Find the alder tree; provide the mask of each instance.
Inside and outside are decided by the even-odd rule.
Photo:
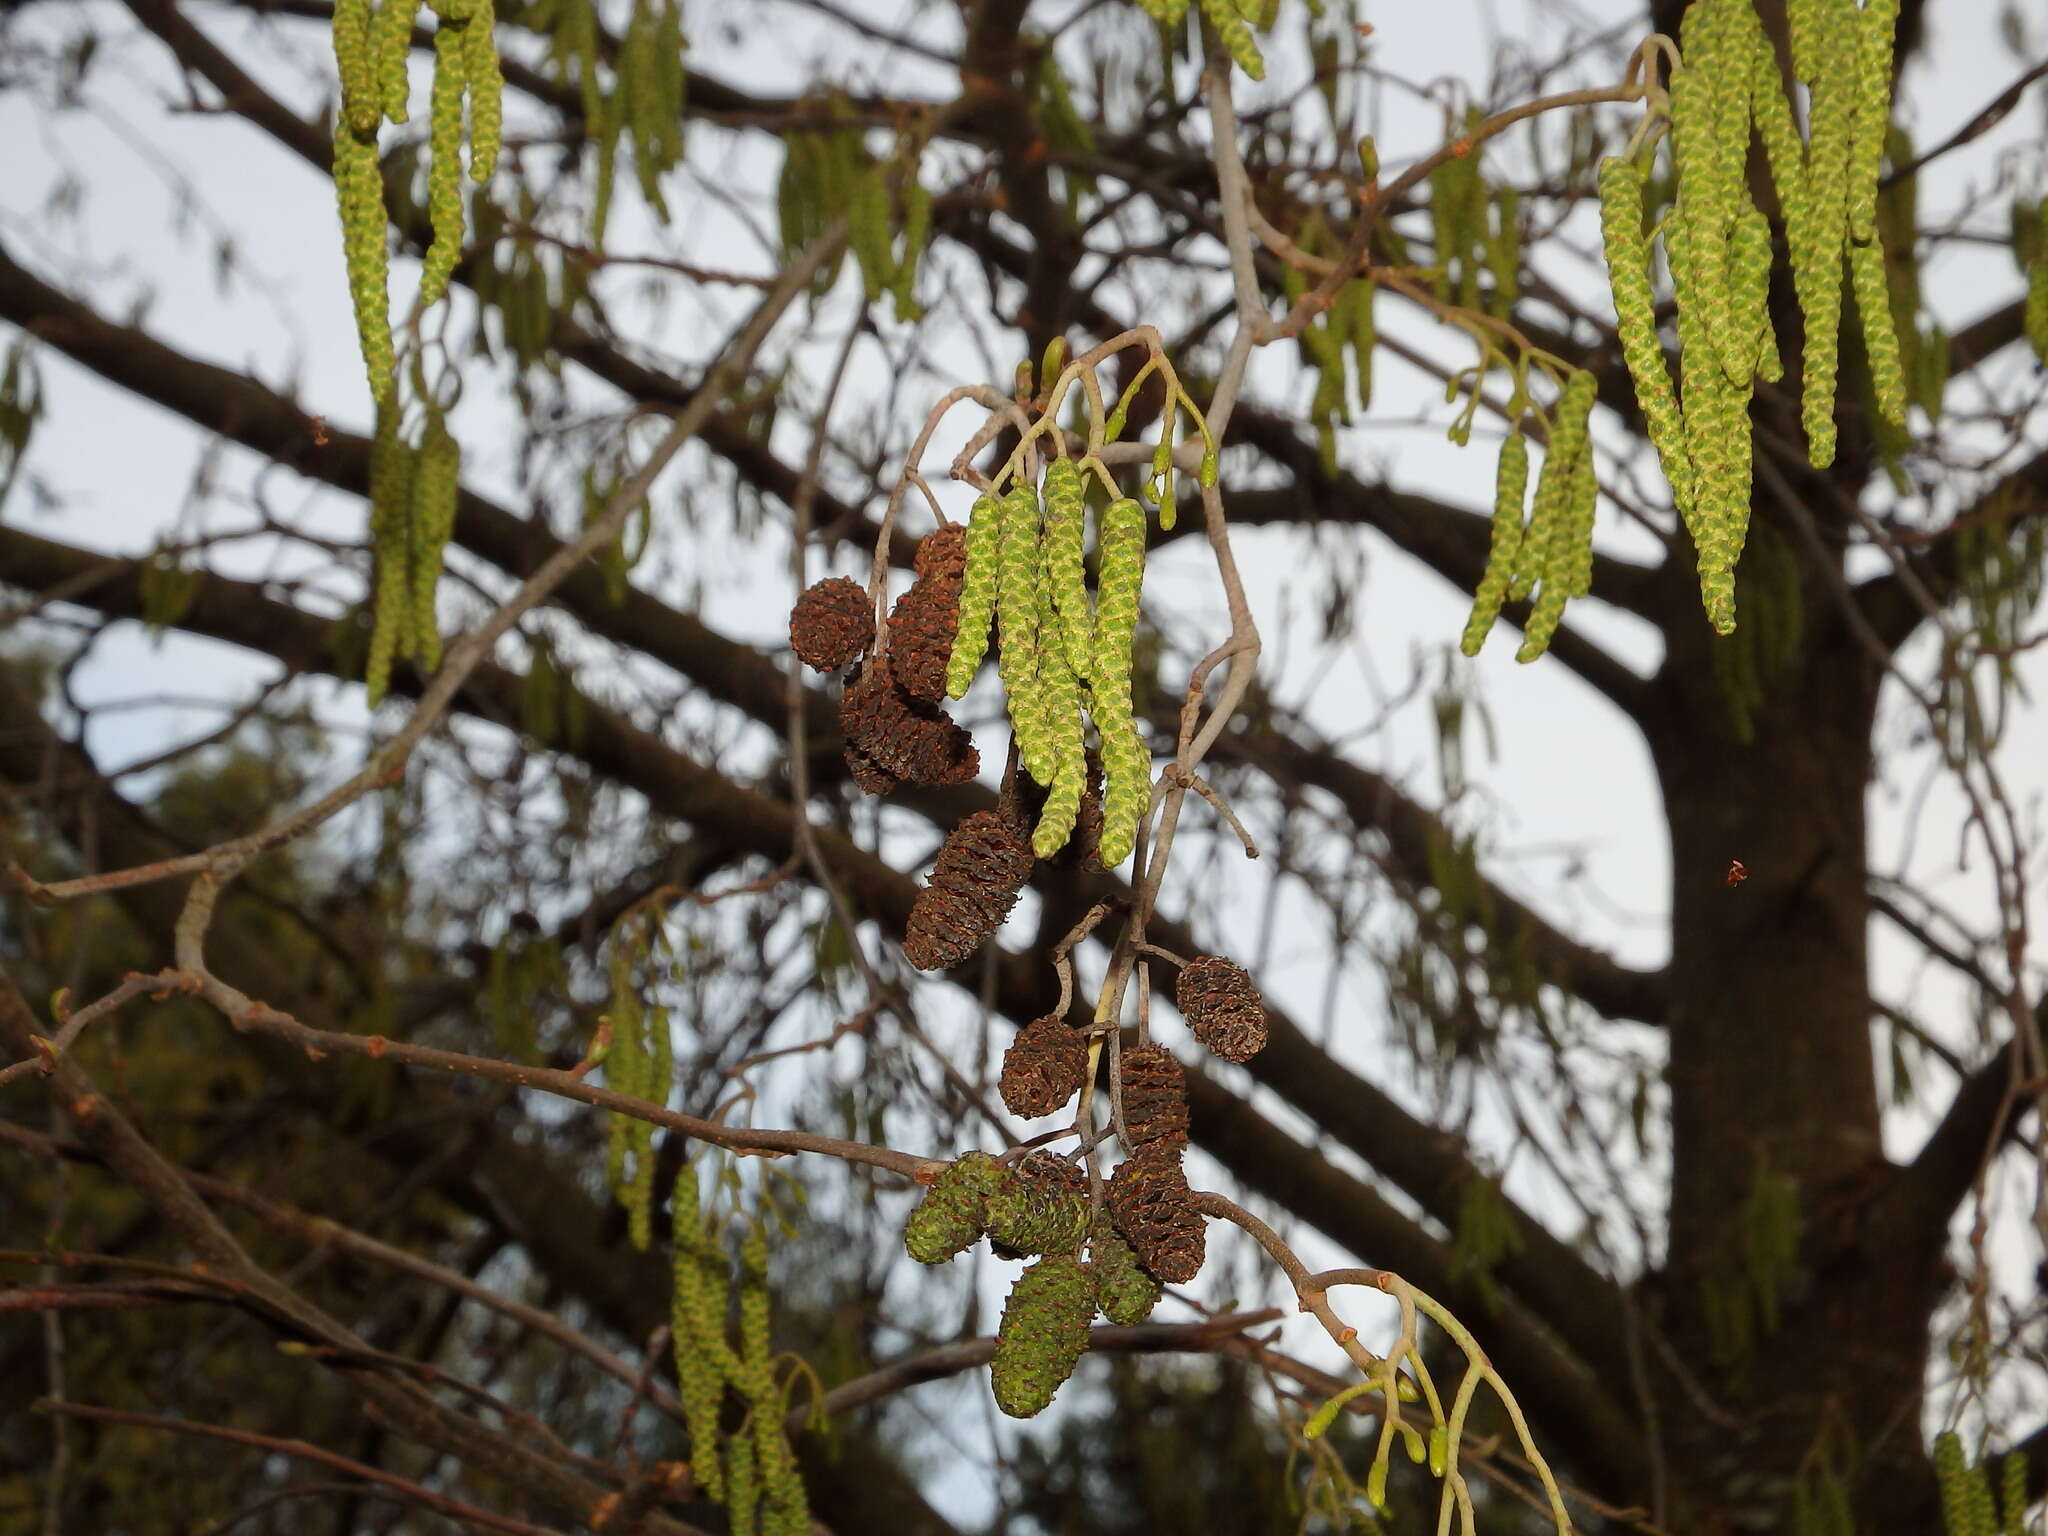
[[[2048,24],[2015,5],[1996,28],[1997,79],[1921,66],[1975,9],[1909,0],[1659,0],[1603,18],[1517,10],[1484,78],[1449,76],[1337,0],[984,0],[888,6],[829,0],[31,0],[0,20],[0,108],[32,170],[0,225],[0,563],[8,888],[0,1008],[0,1383],[0,1530],[924,1531],[988,1528],[1879,1533],[2034,1531],[2045,1486],[2043,1005],[2039,609],[2048,539]],[[1579,694],[1549,730],[1646,749],[1669,846],[1659,965],[1617,960],[1576,879],[1530,881],[1496,802],[1552,790],[1477,767],[1486,678]],[[1423,582],[1442,628],[1374,700],[1346,658],[1399,650],[1380,614]],[[211,255],[215,291],[157,279],[164,244]],[[1446,436],[1477,475],[1394,448]],[[1431,718],[1437,783],[1401,743]],[[148,461],[168,412],[183,460]],[[149,432],[91,425],[147,403]]]

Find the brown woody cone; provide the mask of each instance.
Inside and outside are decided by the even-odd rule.
[[[918,578],[947,581],[957,584],[963,581],[966,564],[965,524],[951,524],[936,530],[921,540],[913,557],[913,570]]]
[[[948,968],[964,961],[1002,926],[1031,872],[1033,857],[1027,836],[1014,820],[998,811],[981,811],[966,817],[944,840],[929,882],[919,894],[909,916],[903,948],[906,959],[920,970]]]
[[[1134,1152],[1138,1147],[1155,1146],[1176,1151],[1187,1145],[1189,1117],[1183,1068],[1165,1047],[1150,1045],[1122,1050],[1119,1062],[1119,1083],[1125,1124]]]
[[[1146,1269],[1166,1283],[1187,1283],[1197,1276],[1205,1259],[1206,1229],[1181,1168],[1178,1151],[1156,1144],[1141,1149],[1117,1168],[1110,1181],[1105,1199],[1116,1229],[1131,1246]]]
[[[804,663],[815,671],[830,672],[854,663],[868,650],[875,636],[874,612],[865,588],[847,577],[832,577],[813,584],[799,596],[790,618],[790,637],[793,650]]]
[[[1017,1032],[1004,1055],[999,1087],[1003,1102],[1015,1114],[1031,1118],[1059,1111],[1079,1090],[1086,1072],[1088,1049],[1086,1038],[1072,1030],[1059,1015],[1049,1015],[1033,1020]]]
[[[844,755],[851,778],[863,792],[878,797],[892,794],[902,781],[882,768],[863,750],[849,742],[844,747]]]
[[[1227,959],[1215,956],[1198,957],[1183,968],[1177,981],[1176,1004],[1198,1040],[1216,1055],[1231,1062],[1244,1062],[1264,1047],[1269,1033],[1261,995],[1244,968]]]
[[[921,578],[896,601],[890,617],[889,661],[901,688],[912,697],[935,704],[944,698],[947,670],[958,621],[959,582],[935,578]]]
[[[967,782],[978,772],[979,758],[970,735],[942,710],[912,698],[895,683],[889,656],[873,659],[848,683],[841,700],[841,725],[848,745],[864,753],[882,771],[912,784],[939,785]]]

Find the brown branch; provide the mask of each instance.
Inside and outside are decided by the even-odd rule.
[[[721,399],[736,388],[782,313],[847,237],[843,219],[816,239],[785,271],[722,350],[690,404],[678,412],[663,439],[610,495],[601,512],[576,540],[563,546],[482,624],[462,637],[451,649],[403,727],[351,777],[310,804],[252,832],[227,840],[204,852],[43,888],[39,896],[61,899],[184,874],[235,873],[249,857],[304,835],[392,778],[454,700],[466,680],[524,613],[541,603],[572,570],[614,539],[630,514],[645,499],[662,470],[708,419]]]
[[[1856,587],[1857,600],[1872,632],[1894,652],[1931,617],[1923,593],[1937,605],[1949,604],[1961,594],[1963,578],[1957,532],[1992,522],[2011,530],[2048,513],[2048,453],[2041,453],[2011,472],[1954,516],[1947,527],[1918,540],[1920,547],[1905,557],[1904,566]]]
[[[1460,1189],[1472,1172],[1453,1139],[1423,1124],[1375,1086],[1336,1063],[1275,1008],[1269,1046],[1248,1065],[1252,1074],[1410,1192],[1440,1219],[1454,1223]],[[658,812],[717,828],[733,847],[780,859],[795,834],[789,806],[732,783],[592,701],[586,708],[581,755],[595,770],[643,792]],[[1494,1278],[1505,1289],[1533,1294],[1554,1328],[1606,1379],[1621,1380],[1624,1367],[1610,1284],[1530,1216],[1516,1212],[1525,1247],[1505,1260]],[[303,659],[311,671],[331,665],[318,646],[324,626],[223,577],[205,583],[180,627]],[[900,932],[916,894],[916,883],[829,828],[818,828],[821,849],[861,912]],[[1360,1207],[1321,1191],[1307,1198],[1287,1203],[1362,1252],[1413,1226],[1391,1208],[1360,1226]],[[1034,1018],[1053,1003],[1051,976],[1029,955],[1005,954],[1000,961],[997,1003],[1012,1019]],[[1256,1188],[1287,1169],[1266,1166],[1268,1157],[1306,1163],[1312,1155],[1284,1137],[1259,1147],[1218,1142],[1227,1164]],[[486,665],[471,678],[470,692],[499,717],[516,714],[522,681]],[[1465,1306],[1448,1257],[1418,1254],[1397,1266],[1456,1305]],[[1199,952],[1193,935],[1183,925],[1155,919],[1152,940],[1182,954]],[[1080,911],[1105,895],[1121,900],[1122,883],[1099,875],[1079,885]],[[1217,1109],[1243,1107],[1234,1096],[1199,1076],[1190,1089]],[[1555,1348],[1531,1335],[1530,1362],[1520,1373],[1561,1364]],[[0,570],[9,569],[9,546],[26,547],[32,536],[0,528]],[[987,803],[986,791],[953,792],[962,810]],[[982,978],[978,960],[962,969],[960,981],[973,990]],[[1069,897],[1049,873],[1049,893],[1063,906]],[[1364,1189],[1354,1179],[1335,1173],[1337,1188]]]
[[[2037,1108],[2048,1083],[2029,1083],[2021,1077],[2019,1045],[2011,1040],[1965,1076],[1938,1123],[1910,1162],[1892,1172],[1875,1208],[1888,1228],[1887,1250],[1902,1253],[1938,1253],[1953,1213],[1968,1195],[1988,1160],[2018,1133],[2029,1108]],[[2048,1004],[2036,1012],[2037,1027],[2048,1030]]]
[[[149,1144],[71,1057],[60,1057],[44,1082],[45,1090],[98,1158],[127,1182],[197,1254],[207,1273],[276,1318],[286,1329],[309,1340],[349,1350],[361,1347],[351,1332],[256,1264],[168,1161]],[[556,1508],[580,1515],[594,1508],[606,1490],[440,1405],[414,1383],[390,1379],[380,1372],[342,1369],[371,1411],[411,1437],[437,1447]],[[31,1053],[35,1021],[10,974],[0,969],[0,1046],[17,1057]],[[672,1536],[688,1536],[688,1528],[662,1517],[651,1524]]]
[[[188,968],[182,975],[238,1029],[264,1034],[297,1047],[315,1061],[331,1055],[390,1062],[484,1079],[571,1099],[651,1123],[713,1145],[778,1155],[797,1152],[819,1153],[897,1173],[915,1182],[920,1169],[933,1168],[934,1160],[860,1142],[808,1132],[727,1126],[592,1084],[576,1072],[551,1069],[392,1040],[380,1035],[361,1035],[314,1028],[269,1005],[251,998],[209,973]],[[202,890],[211,877],[202,875],[197,883]]]
[[[992,1336],[955,1342],[891,1362],[832,1389],[816,1406],[807,1404],[790,1410],[787,1423],[792,1434],[804,1428],[816,1412],[832,1417],[930,1381],[943,1379],[986,1363],[993,1357],[996,1341]],[[1275,1308],[1221,1315],[1190,1324],[1143,1324],[1125,1327],[1097,1326],[1090,1329],[1087,1349],[1100,1353],[1217,1353],[1229,1341],[1249,1329],[1280,1320],[1285,1315]]]
[[[300,1439],[285,1439],[188,1419],[173,1418],[90,1405],[41,1399],[31,1405],[34,1411],[120,1426],[152,1429],[207,1438],[282,1455],[344,1473],[393,1490],[407,1500],[475,1528],[511,1533],[515,1536],[565,1536],[562,1532],[504,1516],[431,1490],[418,1483],[347,1458]]]

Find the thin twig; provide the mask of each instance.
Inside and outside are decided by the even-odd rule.
[[[408,1500],[469,1526],[521,1536],[565,1536],[561,1531],[508,1517],[433,1491],[416,1482],[342,1456],[303,1440],[280,1438],[198,1421],[39,1398],[31,1410],[97,1422],[209,1438],[306,1461],[393,1489]]]

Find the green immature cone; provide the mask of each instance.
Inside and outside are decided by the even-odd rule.
[[[947,696],[959,699],[969,690],[987,649],[990,625],[997,606],[1000,570],[1001,509],[994,497],[984,496],[975,501],[965,540],[966,561],[958,607],[958,621],[946,676]]]
[[[1654,296],[1650,276],[1650,252],[1640,213],[1643,183],[1640,167],[1629,157],[1609,157],[1600,164],[1599,181],[1603,238],[1618,322],[1618,335],[1650,436],[1683,521],[1690,529],[1694,520],[1692,468],[1685,450],[1683,419],[1656,329]]]
[[[1048,1406],[1086,1349],[1095,1301],[1088,1276],[1076,1258],[1064,1255],[1044,1258],[1023,1271],[1014,1283],[1005,1304],[991,1367],[991,1384],[998,1407],[1010,1417],[1031,1418]]]
[[[1519,431],[1513,431],[1503,442],[1498,464],[1488,560],[1459,647],[1466,656],[1477,656],[1497,616],[1513,577],[1523,531],[1523,519],[1528,473],[1528,447]]]
[[[480,0],[461,34],[468,91],[470,145],[468,174],[472,182],[481,185],[492,176],[501,144],[503,75],[495,43],[495,0]]]
[[[467,83],[467,68],[462,40],[463,27],[443,21],[435,35],[435,67],[430,106],[430,149],[428,208],[434,235],[423,257],[419,296],[422,306],[440,301],[461,253],[464,227],[461,148],[463,129],[463,104]]]
[[[1134,1326],[1149,1317],[1164,1293],[1161,1282],[1144,1269],[1136,1254],[1105,1213],[1097,1214],[1089,1237],[1089,1256],[1097,1306],[1107,1320],[1120,1326]]]
[[[1002,498],[997,618],[1000,640],[998,668],[1005,689],[1020,757],[1027,772],[1040,784],[1050,786],[1057,775],[1060,753],[1057,727],[1049,713],[1040,682],[1042,650],[1040,575],[1040,530],[1037,492],[1031,485],[1019,483]]]
[[[1082,472],[1074,459],[1058,458],[1048,467],[1044,479],[1045,518],[1042,581],[1047,585],[1057,623],[1056,632],[1074,676],[1085,683],[1091,677],[1094,620],[1086,588],[1083,552],[1085,539],[1086,503]]]
[[[1012,1188],[1017,1180],[1014,1172],[982,1152],[967,1152],[940,1173],[906,1223],[905,1244],[908,1255],[921,1264],[934,1265],[949,1261],[981,1239],[989,1200]]]
[[[1073,1254],[1079,1249],[1089,1229],[1089,1202],[1086,1181],[1076,1168],[1051,1154],[1038,1154],[1026,1160],[1013,1177],[988,1197],[984,1213],[985,1229],[992,1241],[1019,1254]]]

